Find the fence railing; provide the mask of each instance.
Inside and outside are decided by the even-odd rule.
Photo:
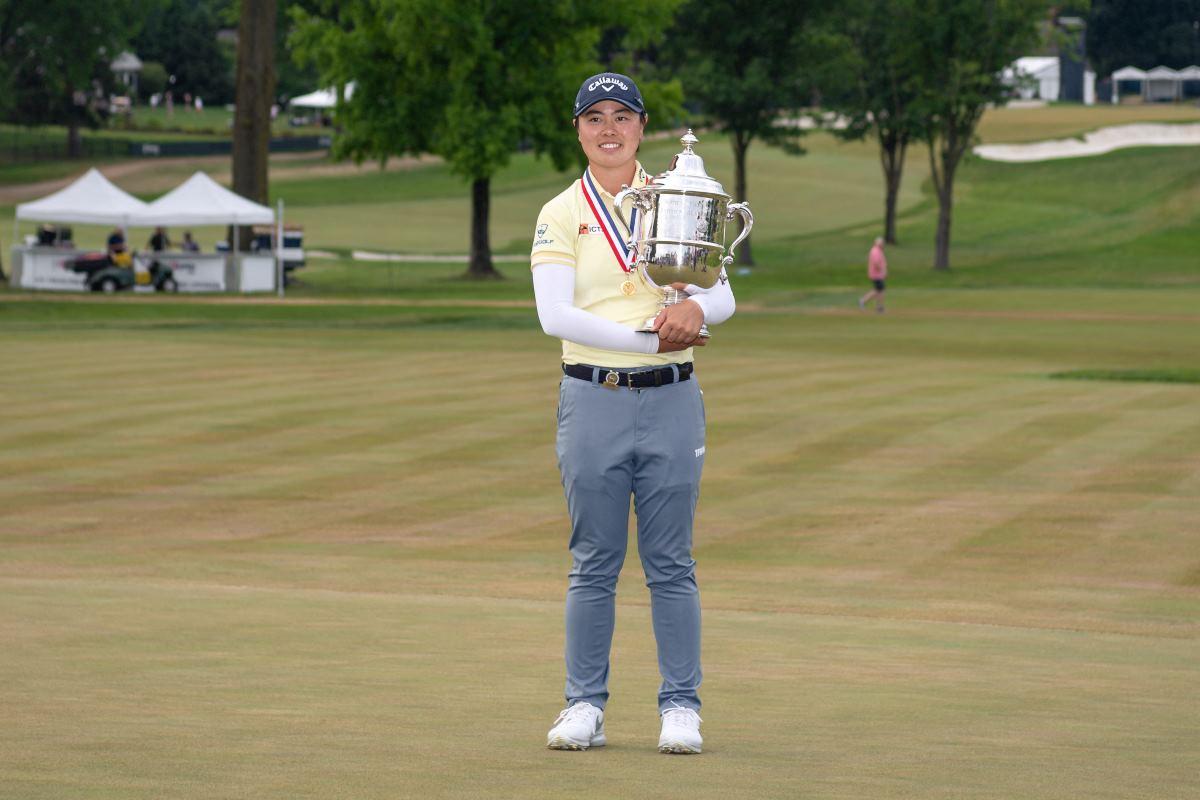
[[[151,140],[89,135],[85,133],[81,136],[79,159],[111,158],[224,155],[232,152],[232,140]],[[0,128],[0,163],[24,163],[69,159],[66,131],[52,131],[14,127]],[[272,138],[269,148],[271,152],[298,152],[328,149],[333,142],[330,134]]]

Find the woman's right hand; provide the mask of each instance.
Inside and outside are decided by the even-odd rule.
[[[698,336],[694,341],[689,344],[679,343],[674,343],[660,338],[659,341],[658,353],[666,353],[682,351],[694,346],[706,346],[708,339]]]

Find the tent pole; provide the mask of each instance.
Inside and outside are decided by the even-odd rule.
[[[278,201],[276,252],[277,293],[280,298],[284,297],[285,290],[284,287],[285,273],[282,254],[283,246],[283,225],[284,201],[280,197]]]

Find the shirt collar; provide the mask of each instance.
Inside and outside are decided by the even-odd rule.
[[[650,178],[638,160],[635,164],[635,173],[631,184],[631,188],[640,188],[646,185]],[[615,197],[606,191],[598,180],[592,174],[592,182],[602,197],[611,200]],[[590,166],[586,169],[590,175]]]

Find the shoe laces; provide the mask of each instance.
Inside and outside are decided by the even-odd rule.
[[[588,703],[577,703],[566,708],[560,713],[555,721],[555,725],[566,720],[587,719],[594,722],[595,716],[599,714],[600,710]]]
[[[662,716],[664,720],[672,724],[679,725],[691,728],[698,728],[702,720],[696,711],[690,708],[679,706],[674,706],[663,711]]]

